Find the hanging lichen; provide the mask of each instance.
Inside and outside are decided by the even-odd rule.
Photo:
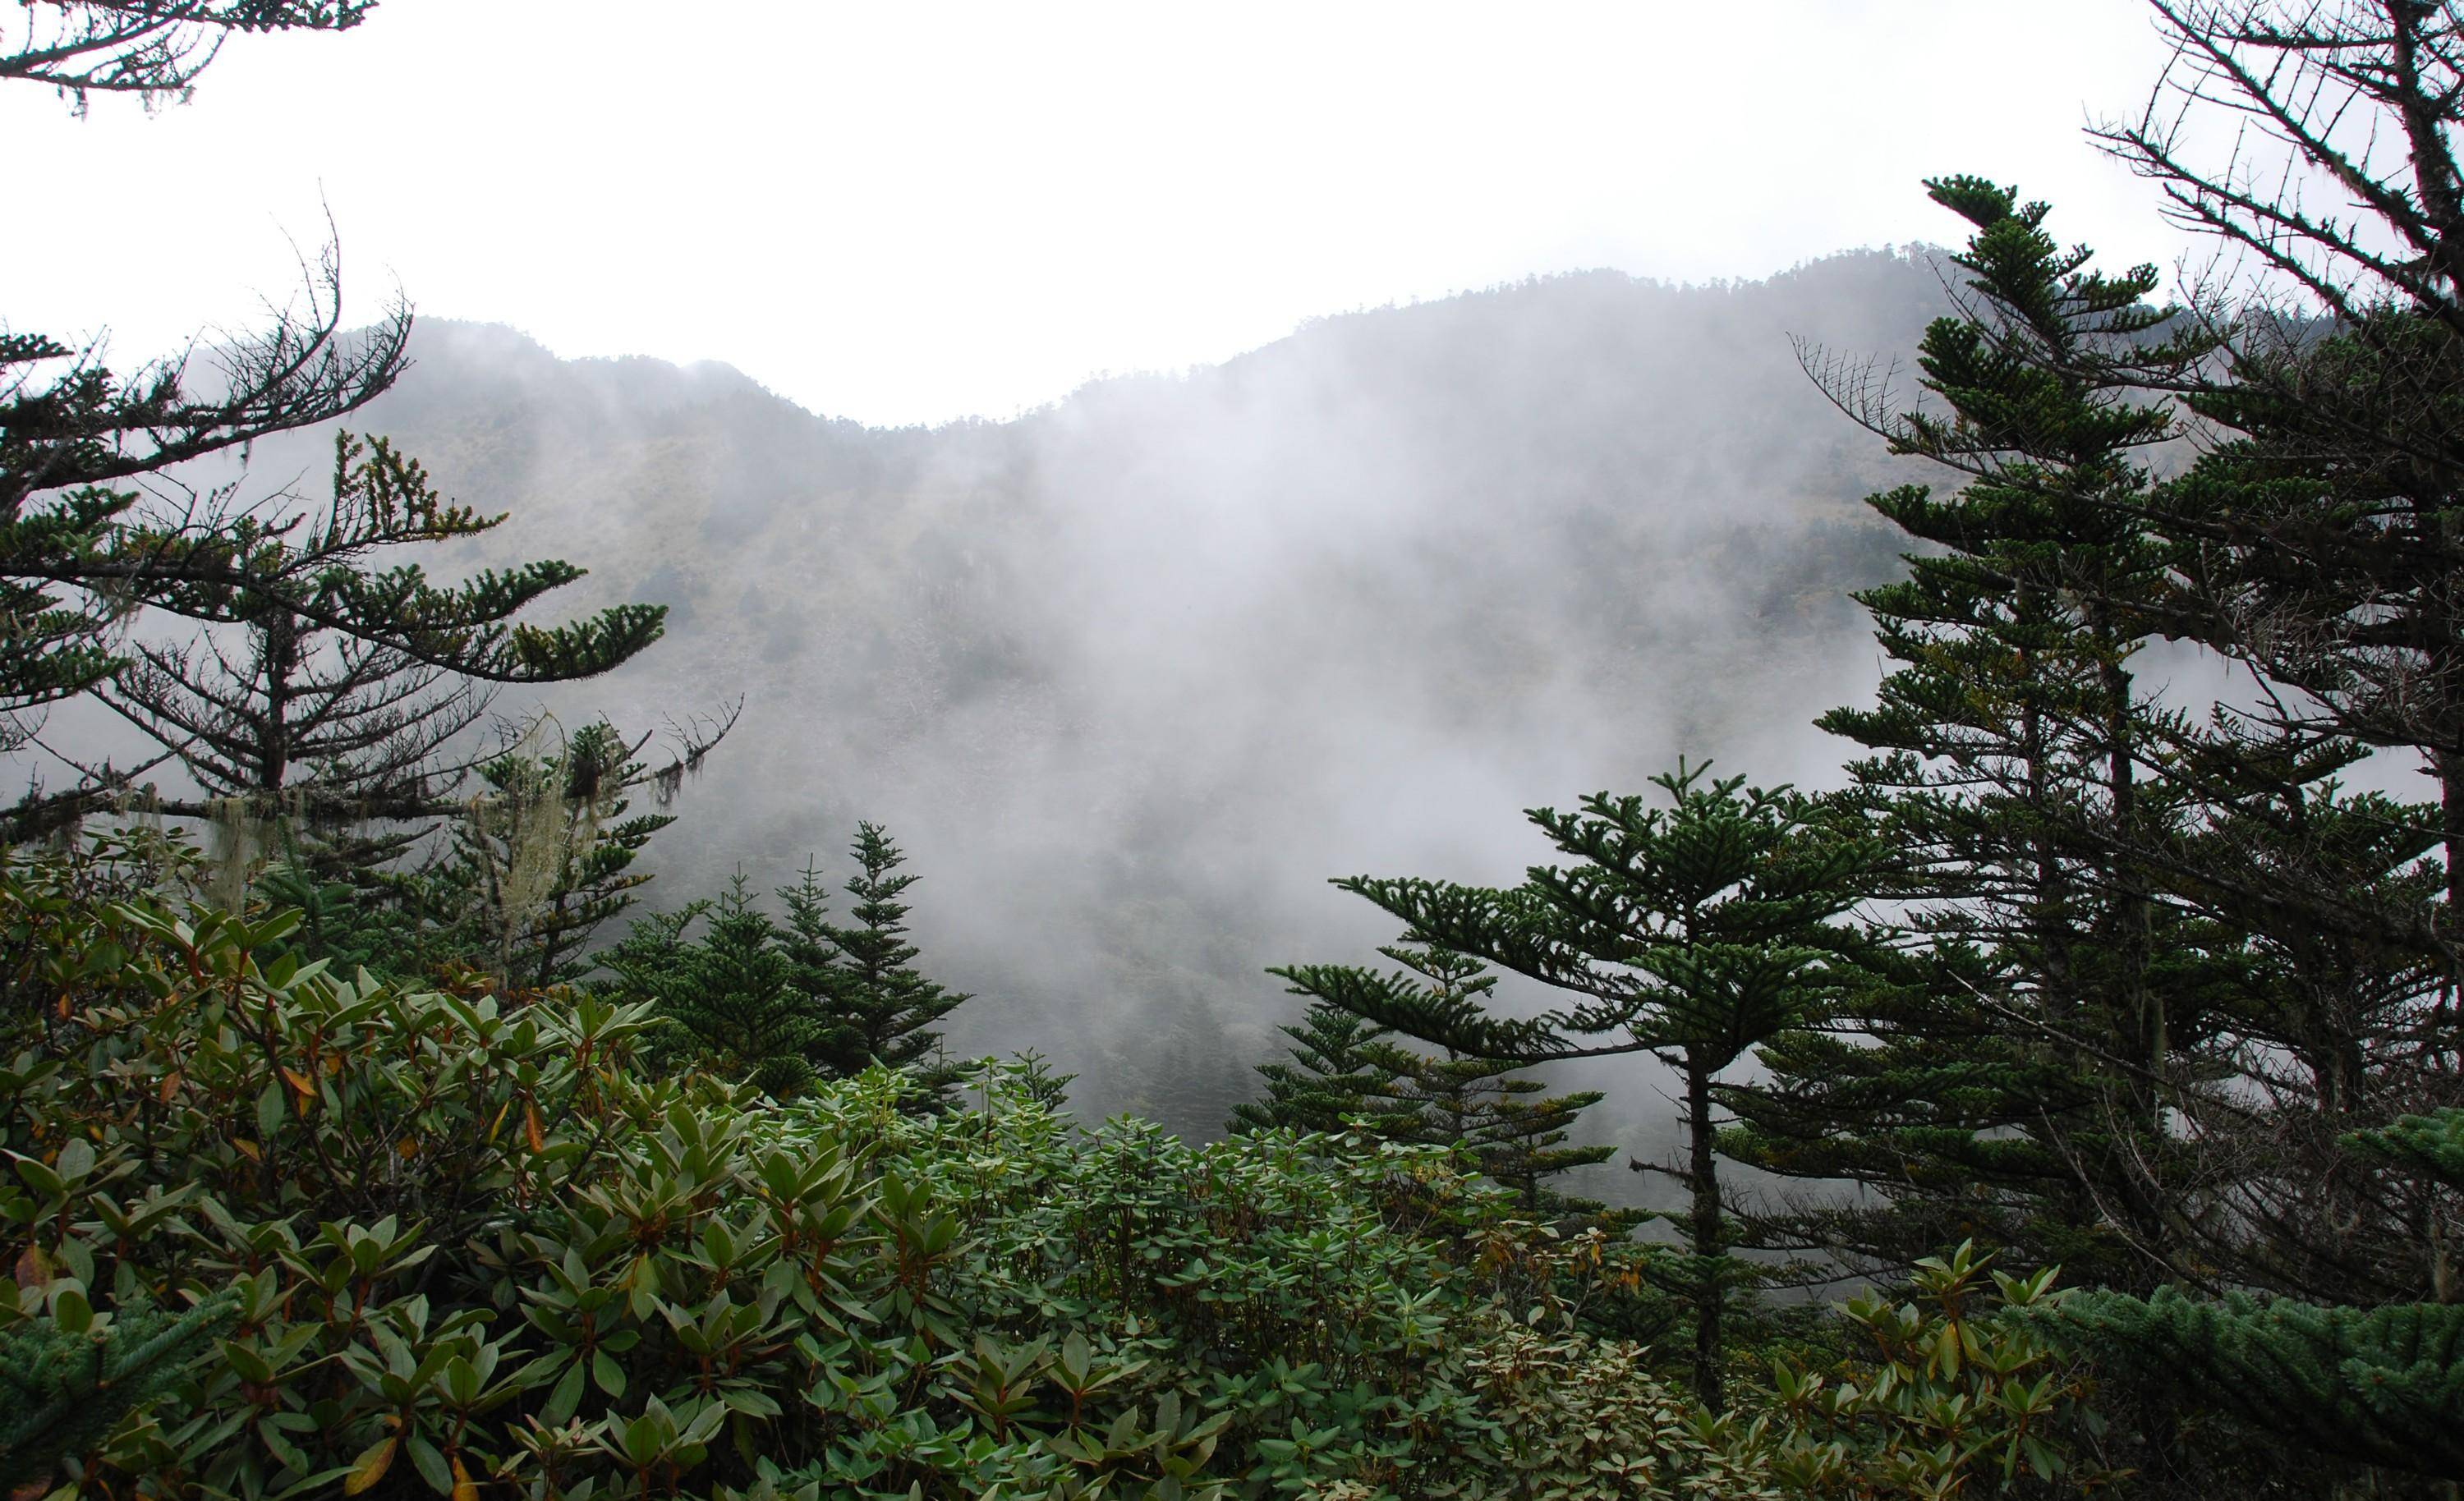
[[[123,792],[115,809],[132,851],[140,855],[145,865],[144,888],[160,896],[169,896],[184,883],[185,874],[182,859],[165,822],[159,795],[151,783],[139,790]]]
[[[206,899],[223,911],[242,911],[250,886],[264,866],[273,846],[273,821],[264,816],[254,798],[244,796],[212,798],[208,805],[208,857],[203,875]]]
[[[541,715],[508,751],[493,791],[470,802],[471,846],[482,862],[490,897],[493,946],[500,978],[511,974],[515,951],[536,920],[600,839],[602,821],[616,790],[596,776],[575,777],[572,765],[574,750],[552,716]],[[556,753],[543,753],[552,736]]]

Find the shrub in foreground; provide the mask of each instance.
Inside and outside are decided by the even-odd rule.
[[[628,1064],[647,1012],[554,991],[531,1002],[343,979],[284,946],[296,918],[96,900],[22,868],[0,886],[10,1038],[0,1072],[0,1240],[15,1287],[0,1303],[0,1339],[120,1361],[202,1307],[214,1325],[157,1364],[127,1413],[13,1435],[8,1465],[75,1495],[792,1496],[1358,1494],[1398,1496],[1765,1494],[1759,1441],[1700,1418],[1645,1372],[1639,1350],[1575,1332],[1583,1302],[1623,1279],[1617,1247],[1536,1235],[1440,1151],[1337,1152],[1328,1140],[1274,1133],[1197,1149],[1129,1120],[1083,1133],[1055,1118],[1013,1072],[980,1077],[971,1109],[925,1119],[900,1108],[904,1081],[882,1071],[785,1105],[705,1079],[655,1080]]]

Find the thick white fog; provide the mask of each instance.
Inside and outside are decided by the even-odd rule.
[[[737,866],[766,890],[817,856],[836,880],[857,818],[886,823],[921,873],[913,917],[929,973],[980,996],[952,1016],[951,1044],[967,1053],[1040,1049],[1081,1077],[1072,1095],[1087,1115],[1134,1108],[1185,1131],[1213,1135],[1299,1008],[1263,969],[1298,961],[1369,961],[1393,925],[1327,879],[1369,872],[1507,881],[1549,854],[1521,813],[1597,790],[1636,791],[1682,753],[1768,781],[1832,782],[1844,750],[1810,728],[1816,712],[1868,693],[1881,666],[1852,589],[1889,576],[1901,540],[1859,499],[1911,474],[1831,408],[1796,366],[1792,333],[1848,349],[1903,352],[1942,302],[1937,272],[1923,252],[1839,256],[1764,282],[1676,289],[1600,272],[1320,321],[1242,359],[1177,377],[1102,381],[1013,422],[880,430],[810,415],[728,367],[558,359],[510,330],[437,320],[421,325],[411,372],[354,422],[420,456],[450,494],[513,518],[460,563],[563,555],[593,570],[558,609],[641,598],[671,607],[669,639],[622,671],[547,700],[568,724],[601,711],[642,730],[743,695],[744,716],[651,849],[654,903],[709,894]],[[1585,1075],[1614,1089],[1588,1127],[1653,1156],[1671,1131],[1648,1064],[1598,1064]],[[320,483],[330,437],[311,431],[258,446],[248,484]]]

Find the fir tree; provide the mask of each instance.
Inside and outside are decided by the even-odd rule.
[[[297,567],[297,553],[285,534],[259,536],[250,527],[241,555],[263,582],[204,606],[229,615],[235,642],[213,636],[167,643],[133,642],[130,663],[101,690],[105,703],[176,755],[209,797],[259,797],[289,791],[304,798],[376,808],[406,802],[407,816],[426,811],[431,787],[451,787],[453,770],[435,766],[436,755],[487,712],[493,688],[406,656],[398,647],[339,635],[289,606],[275,582]],[[446,541],[461,533],[458,519],[448,517],[417,464],[403,458],[381,437],[368,444],[337,432],[329,510],[306,543],[397,511],[435,511],[438,524],[419,540]]]
[[[2224,1043],[2212,1066],[2216,1083],[2173,1093],[2181,1134],[2194,1138],[2207,1179],[2199,1197],[2224,1209],[2190,1222],[2202,1270],[2232,1283],[2320,1301],[2365,1305],[2445,1296],[2447,1246],[2463,1227],[2453,1194],[2413,1189],[2369,1169],[2338,1142],[2400,1112],[2452,1098],[2452,1068],[2439,1057],[2452,1034],[2438,1000],[2448,973],[2441,952],[2404,939],[2384,917],[2435,910],[2445,883],[2431,810],[2324,782],[2305,787],[2299,768],[2235,750],[2216,784],[2232,793],[2194,838],[2183,840],[2176,888],[2198,914],[2186,934],[2213,957],[2209,996]]]
[[[1495,1096],[1486,1101],[1476,1148],[1485,1175],[1515,1192],[1527,1215],[1563,1225],[1595,1226],[1619,1232],[1646,1218],[1638,1210],[1611,1210],[1603,1201],[1565,1192],[1551,1182],[1573,1168],[1604,1164],[1617,1152],[1613,1143],[1573,1144],[1573,1128],[1581,1113],[1606,1099],[1603,1091],[1579,1091],[1551,1095],[1544,1080],[1508,1077],[1498,1083]]]
[[[1365,1056],[1363,1048],[1387,1034],[1385,1030],[1340,1007],[1320,1000],[1310,1006],[1301,1021],[1279,1029],[1292,1042],[1287,1060],[1258,1064],[1254,1070],[1265,1082],[1265,1098],[1237,1105],[1224,1128],[1231,1134],[1279,1128],[1332,1134],[1349,1130],[1349,1120],[1367,1112],[1388,1079],[1387,1072]]]
[[[1573,1057],[1648,1053],[1679,1071],[1687,1123],[1688,1162],[1669,1171],[1688,1190],[1686,1287],[1694,1308],[1694,1382],[1706,1405],[1721,1405],[1723,1312],[1746,1270],[1732,1255],[1714,1147],[1717,1077],[1749,1049],[1823,1017],[1852,975],[1859,937],[1835,921],[1859,902],[1870,853],[1862,838],[1788,789],[1747,789],[1743,777],[1708,782],[1703,766],[1654,778],[1671,805],[1650,808],[1641,796],[1589,795],[1573,815],[1534,809],[1529,818],[1580,865],[1532,868],[1524,886],[1502,891],[1414,880],[1349,879],[1336,881],[1405,922],[1414,940],[1490,962],[1574,993],[1575,1004],[1525,1021],[1490,1015],[1483,989],[1439,988],[1327,966],[1274,970],[1301,989],[1397,1032],[1472,1056],[1528,1065]]]
[[[176,758],[205,793],[204,802],[160,802],[163,814],[291,824],[294,844],[376,820],[410,825],[452,815],[451,791],[481,756],[451,750],[487,711],[494,689],[486,680],[547,683],[591,678],[623,663],[658,638],[664,607],[623,606],[554,630],[512,623],[514,614],[583,573],[555,560],[485,576],[451,597],[418,582],[421,570],[393,560],[396,547],[467,539],[502,523],[440,498],[421,468],[385,444],[337,433],[330,501],[319,515],[239,521],[231,530],[233,583],[159,590],[148,602],[209,627],[188,642],[133,644],[129,660],[99,692],[105,702]],[[312,853],[325,873],[370,869],[396,855],[421,832],[415,826],[387,837],[346,837]],[[385,629],[359,633],[339,622],[384,600]],[[520,663],[492,659],[518,639]]]
[[[825,1002],[833,1012],[843,1008],[838,998],[845,988],[844,957],[830,932],[828,895],[819,866],[809,858],[793,884],[778,888],[775,894],[784,910],[777,943],[790,967],[791,982],[800,992]],[[842,1028],[839,1038],[841,1055],[831,1060],[833,1069],[845,1068],[852,1052],[853,1035]]]
[[[2440,918],[2413,911],[2415,939],[2440,931],[2464,898],[2464,414],[2454,398],[2464,367],[2464,165],[2457,153],[2464,69],[2453,6],[2422,3],[2292,4],[2285,0],[2155,5],[2173,59],[2141,117],[2101,124],[2093,134],[2114,155],[2161,188],[2172,217],[2233,250],[2222,263],[2250,280],[2194,286],[2191,296],[2230,357],[2188,389],[2201,414],[2241,440],[2213,446],[2192,483],[2166,489],[2153,522],[2176,552],[2178,630],[2296,689],[2266,707],[2289,728],[2416,753],[2435,785],[2447,883]],[[2235,121],[2230,157],[2206,156],[2191,126],[2210,112]],[[2269,183],[2252,174],[2244,150],[2279,151],[2307,169]],[[2459,959],[2446,940],[2448,1003],[2455,1004]],[[2306,191],[2318,180],[2337,184],[2330,207]]]
[[[183,507],[148,507],[133,483],[197,457],[245,447],[256,438],[345,416],[387,388],[405,366],[410,310],[397,300],[363,337],[342,336],[340,255],[331,246],[308,277],[305,305],[253,337],[219,339],[212,379],[191,383],[185,359],[165,360],[124,376],[103,365],[99,343],[80,350],[42,334],[0,331],[0,714],[90,690],[123,665],[119,630],[130,611],[165,589],[235,584],[238,529],[251,518],[218,494]],[[18,8],[15,26],[0,26],[0,81],[54,89],[82,115],[93,93],[184,98],[229,37],[240,33],[348,30],[365,18],[371,0],[205,0],[169,6],[129,0],[65,0]],[[49,829],[132,785],[133,773],[116,773],[20,806],[17,819]],[[389,635],[383,621],[336,614],[327,623]],[[0,747],[21,744],[27,727],[0,719]]]
[[[794,884],[779,889],[784,923],[759,909],[740,870],[717,899],[634,922],[627,937],[597,957],[608,977],[598,988],[631,998],[654,1000],[663,1018],[659,1048],[671,1061],[693,1061],[753,1081],[781,1099],[825,1079],[850,1077],[876,1064],[913,1073],[928,1099],[940,1100],[957,1074],[937,1060],[938,1035],[927,1026],[968,998],[925,980],[910,965],[919,950],[905,940],[905,905],[895,900],[915,878],[891,874],[903,859],[880,828],[865,823],[854,846],[863,872],[848,881],[856,925],[833,925],[819,870],[809,862]],[[1036,1076],[1055,1098],[1068,1077]]]
[[[746,1078],[776,1098],[790,1098],[830,1075],[832,1062],[847,1051],[846,1028],[830,1014],[827,995],[808,992],[798,982],[804,977],[783,943],[782,929],[755,904],[740,870],[721,896],[703,914],[705,931],[697,943],[677,946],[656,989],[665,1047],[673,1055],[692,1056],[731,1077]]]
[[[2257,1428],[2321,1453],[2450,1480],[2464,1480],[2464,1301],[2399,1304],[2367,1310],[2236,1294],[2207,1300],[2167,1287],[2144,1298],[2107,1290],[2083,1292],[2037,1316],[2052,1334],[2240,1415]],[[2464,1110],[2448,1109],[2345,1137],[2343,1145],[2356,1156],[2430,1181],[2450,1193],[2464,1188]],[[2451,1300],[2457,1290],[2452,1275],[2442,1291]]]
[[[2464,574],[2457,522],[2464,504],[2464,422],[2452,398],[2464,379],[2464,334],[2419,309],[2370,309],[2360,321],[2236,360],[2233,384],[2198,391],[2192,403],[2223,435],[2187,474],[2159,490],[2154,521],[2175,558],[2174,631],[2241,662],[2274,689],[2252,707],[2222,720],[2203,771],[2243,795],[2276,795],[2288,766],[2321,760],[2337,771],[2376,751],[2395,751],[2417,763],[2437,792],[2427,805],[2402,810],[2404,826],[2439,850],[2447,880],[2435,905],[2337,903],[2334,892],[2299,892],[2314,908],[2304,921],[2373,925],[2382,941],[2439,957],[2451,1006],[2457,994],[2458,959],[2447,927],[2464,896]],[[2222,894],[2277,903],[2291,915],[2295,894],[2218,869],[2200,871]]]
[[[235,1305],[226,1296],[208,1300],[186,1312],[132,1311],[99,1319],[76,1297],[73,1316],[28,1318],[0,1331],[0,1488],[43,1487],[63,1459],[86,1454],[125,1416],[165,1395],[189,1364],[232,1319]]]
[[[1376,1119],[1375,1132],[1386,1139],[1457,1147],[1468,1152],[1485,1177],[1513,1191],[1526,1215],[1553,1222],[1591,1221],[1606,1213],[1604,1203],[1563,1193],[1549,1181],[1573,1168],[1604,1163],[1616,1152],[1612,1145],[1573,1146],[1567,1144],[1579,1113],[1605,1098],[1599,1091],[1544,1097],[1546,1081],[1517,1075],[1519,1065],[1504,1060],[1447,1054],[1433,1056],[1389,1043],[1373,1043],[1367,1051],[1392,1077],[1375,1101],[1385,1108]]]
[[[905,859],[879,825],[861,823],[850,850],[861,871],[844,888],[853,900],[848,926],[815,922],[811,927],[836,946],[839,956],[833,1016],[841,1025],[846,1049],[839,1055],[838,1071],[851,1075],[870,1063],[917,1070],[934,1096],[945,1088],[949,1080],[929,1066],[941,1039],[932,1025],[971,996],[947,990],[911,967],[920,949],[908,940],[905,920],[909,907],[898,899],[920,878],[913,874],[893,874]]]
[[[683,990],[693,925],[708,915],[714,902],[708,898],[692,901],[672,911],[650,913],[631,920],[625,934],[596,955],[597,972],[585,983],[592,992],[631,1002],[649,1001],[660,1005]],[[670,1059],[697,1055],[697,1040],[673,1029],[663,1029],[657,1044]]]
[[[1776,1170],[1868,1183],[1889,1206],[1799,1217],[1796,1243],[1832,1236],[1887,1262],[1967,1230],[2119,1286],[2082,1296],[2063,1317],[2082,1338],[2153,1376],[2140,1425],[2151,1473],[2172,1469],[2171,1421],[2185,1390],[2326,1450],[2386,1464],[2453,1415],[2454,1357],[2443,1310],[2453,1295],[2454,1189],[2391,1173],[2350,1127],[2452,1097],[2455,795],[2448,773],[2464,737],[2453,544],[2457,262],[2451,222],[2319,133],[2324,121],[2376,117],[2413,147],[2413,184],[2453,183],[2452,27],[2428,7],[2287,8],[2159,6],[2192,72],[2181,95],[2240,107],[2328,167],[2422,256],[2378,263],[2365,236],[2187,165],[2170,120],[2106,136],[2177,193],[2177,207],[2299,277],[2334,314],[2324,322],[2208,303],[2191,317],[2145,306],[2153,270],[2105,281],[2041,234],[2042,208],[1966,179],[1932,185],[1971,224],[1969,314],[1927,332],[1925,380],[1949,415],[1891,419],[1852,381],[1825,381],[1898,447],[1964,468],[1973,482],[1947,506],[1913,489],[1875,504],[1939,551],[1912,559],[1908,582],[1865,597],[1899,669],[1876,709],[1825,720],[1879,752],[1854,770],[1885,836],[1909,857],[1894,875],[1920,943],[1851,1014],[1866,1037],[1793,1036],[1765,1050],[1771,1086],[1731,1092],[1744,1119],[1729,1147]],[[2131,679],[2130,651],[2155,634],[2202,642],[2252,669],[2256,707],[2195,721],[2153,709]],[[2417,751],[2442,794],[2430,808],[2343,790],[2337,778],[2377,747]],[[2185,476],[2157,484],[2126,455],[2174,432],[2171,401],[2182,396],[2224,434]],[[2153,1286],[2169,1275],[2249,1292],[2215,1303]]]
[[[2174,432],[2171,409],[2138,393],[2189,368],[2207,348],[2145,300],[2157,282],[2152,266],[2109,278],[2046,232],[2047,207],[1973,177],[1929,182],[1931,197],[1969,221],[1963,315],[1936,320],[1921,344],[1922,386],[1944,409],[1894,413],[1861,370],[1807,360],[1832,395],[1902,452],[1934,459],[1971,476],[1953,497],[1911,485],[1868,502],[1928,550],[1908,555],[1906,579],[1860,594],[1894,669],[1872,709],[1836,709],[1819,723],[1874,752],[1851,766],[1854,795],[1890,852],[1881,889],[1903,904],[1914,945],[1881,964],[1835,1035],[1800,1032],[1765,1049],[1772,1082],[1731,1092],[1743,1121],[1729,1148],[1772,1172],[1867,1184],[1881,1192],[1880,1210],[1818,1210],[1756,1228],[1770,1244],[1839,1247],[1898,1269],[1947,1242],[1975,1237],[2091,1276],[2117,1276],[2164,1255],[2181,1208],[2165,1175],[2167,1081],[2200,1028],[2200,974],[2145,859],[2180,824],[2183,794],[2144,772],[2183,730],[2136,682],[2132,660],[2152,632],[2166,558],[2141,521],[2150,479],[2132,455]]]
[[[1454,1053],[1432,1055],[1398,1045],[1347,1003],[1388,1004],[1394,996],[1418,990],[1419,1006],[1443,1012],[1485,1001],[1498,982],[1480,960],[1441,948],[1396,945],[1378,950],[1403,968],[1388,973],[1336,967],[1312,968],[1297,992],[1316,997],[1304,1025],[1283,1029],[1296,1040],[1292,1066],[1266,1063],[1257,1070],[1269,1080],[1267,1100],[1236,1110],[1236,1123],[1332,1131],[1353,1122],[1380,1140],[1455,1147],[1467,1151],[1486,1177],[1514,1191],[1528,1215],[1553,1220],[1599,1220],[1605,1205],[1557,1191],[1549,1181],[1573,1168],[1607,1161],[1612,1145],[1567,1146],[1575,1118],[1604,1097],[1596,1092],[1544,1097],[1545,1081],[1517,1076],[1515,1062]]]

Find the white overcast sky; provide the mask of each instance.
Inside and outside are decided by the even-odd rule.
[[[1920,177],[1974,170],[2056,201],[2057,234],[2097,244],[2109,263],[2172,262],[2186,245],[2155,218],[2152,192],[2081,140],[2088,117],[2135,112],[2164,60],[2142,0],[1765,0],[1761,3],[1492,4],[825,4],[787,0],[391,0],[345,35],[234,39],[187,105],[158,111],[100,98],[82,122],[39,90],[0,88],[11,202],[53,207],[0,236],[0,313],[13,328],[78,337],[107,329],[120,362],[158,354],[203,326],[246,327],[258,297],[285,294],[293,241],[314,249],[329,204],[358,294],[401,285],[424,315],[509,322],[562,354],[723,359],[811,409],[882,424],[1007,414],[1059,398],[1095,374],[1210,363],[1281,337],[1304,318],[1591,266],[1679,280],[1760,276],[1843,248],[1956,240],[1956,223],[1922,199]]]

